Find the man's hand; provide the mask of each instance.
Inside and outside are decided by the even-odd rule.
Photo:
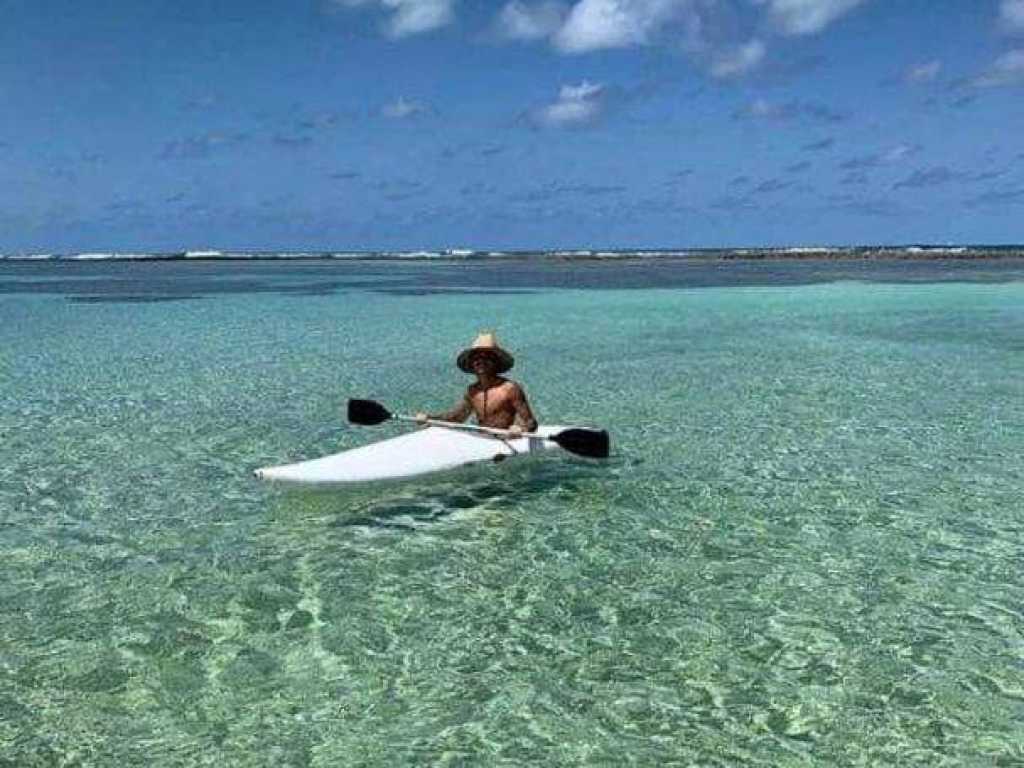
[[[415,418],[420,427],[426,426],[429,418],[428,414],[422,412],[418,412],[415,414]]]
[[[523,432],[522,427],[514,423],[508,430],[509,436],[514,439],[522,437]]]

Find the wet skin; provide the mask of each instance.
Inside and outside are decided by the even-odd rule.
[[[499,429],[509,429],[513,434],[536,431],[537,424],[525,393],[519,384],[496,374],[496,361],[489,353],[478,353],[471,357],[470,366],[478,380],[468,388],[459,403],[446,413],[430,415],[423,413],[416,414],[419,420],[433,419],[446,421],[463,422],[471,415],[475,416],[479,425]]]

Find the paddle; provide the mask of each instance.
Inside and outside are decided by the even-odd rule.
[[[549,440],[570,453],[590,458],[608,458],[610,450],[610,441],[607,431],[581,428],[570,428],[548,436],[526,433],[521,436]],[[393,414],[380,404],[371,400],[349,399],[347,411],[348,420],[352,423],[367,426],[374,426],[392,419],[420,423],[415,417]],[[487,433],[506,438],[511,436],[509,431],[473,425],[433,420],[429,420],[425,423],[448,428]]]

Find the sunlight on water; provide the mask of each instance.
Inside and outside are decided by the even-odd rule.
[[[119,301],[146,293],[144,279],[101,302],[68,300],[95,291],[6,291],[0,298],[0,607],[0,765],[799,765],[1008,765],[1024,763],[1024,463],[1024,283],[864,283],[656,290],[560,290],[523,279],[522,293],[372,291],[380,277],[337,265],[333,288],[312,289],[307,275],[276,267],[291,290],[208,290],[201,273],[162,292],[201,300]],[[373,397],[400,411],[447,407],[465,383],[452,358],[480,328],[496,328],[518,357],[516,370],[543,421],[604,426],[613,434],[614,458],[601,465],[567,457],[406,484],[331,493],[285,492],[251,480],[252,468],[322,455],[397,432],[343,425],[346,397]]]

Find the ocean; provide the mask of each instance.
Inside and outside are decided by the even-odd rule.
[[[839,258],[819,253],[753,259],[583,253],[500,257],[0,260],[0,766],[392,766],[405,765],[1024,766],[1024,263],[1019,257]],[[481,330],[496,330],[541,421],[602,427],[612,435],[613,455],[604,463],[560,455],[546,461],[498,464],[473,474],[331,492],[290,491],[256,482],[252,469],[331,453],[401,433],[401,426],[355,427],[344,423],[348,397],[373,398],[400,412],[446,409],[468,383],[453,358]]]

